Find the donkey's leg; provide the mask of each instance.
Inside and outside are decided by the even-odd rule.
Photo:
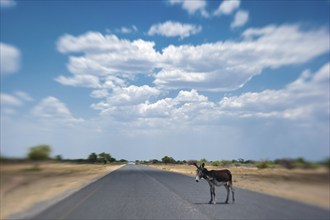
[[[212,188],[214,187],[210,184],[209,183],[210,189],[210,195],[211,197],[209,203],[210,205],[213,201],[213,189]]]
[[[229,197],[229,190],[230,192],[229,187],[228,185],[225,185],[226,190],[227,194],[225,203],[228,203]]]
[[[235,191],[231,183],[230,187],[232,195],[232,201],[234,204],[235,200],[234,191]]]
[[[215,191],[215,187],[213,184],[212,188],[213,196],[213,202],[211,203],[216,204],[216,197],[215,199],[216,196]]]

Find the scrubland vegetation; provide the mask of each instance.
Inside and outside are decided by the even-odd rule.
[[[161,160],[153,159],[147,161],[145,160],[136,160],[135,162],[138,164],[150,165],[155,164],[191,164],[193,161],[200,164],[205,163],[206,166],[223,167],[250,167],[250,168],[254,167],[259,169],[276,168],[297,169],[295,168],[304,169],[315,169],[323,167],[330,169],[330,157],[322,161],[316,162],[308,161],[303,158],[290,159],[290,158],[271,160],[259,160],[261,161],[253,160],[245,160],[241,158],[232,160],[224,160],[208,161],[207,159],[193,160],[176,160],[173,158],[168,156],[164,156]]]

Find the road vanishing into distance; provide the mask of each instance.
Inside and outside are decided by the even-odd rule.
[[[149,167],[136,165],[126,165],[78,191],[65,199],[47,209],[31,219],[148,219],[329,219],[329,210],[323,209],[284,199],[237,188],[235,190],[236,203],[232,204],[231,199],[229,204],[223,203],[225,199],[225,187],[216,188],[217,198],[217,204],[213,205],[207,204],[210,198],[209,191],[209,187],[206,181],[196,183],[194,178],[176,173],[154,169]]]

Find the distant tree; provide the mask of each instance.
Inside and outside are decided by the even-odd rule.
[[[104,163],[105,165],[107,162],[107,154],[104,152],[100,153],[98,156],[100,157],[98,159],[99,161]]]
[[[55,158],[56,161],[62,161],[63,160],[62,155],[56,155]]]
[[[149,161],[150,163],[155,164],[159,164],[157,163],[161,162],[156,159],[153,159]]]
[[[168,164],[172,164],[176,162],[174,158],[173,160],[173,158],[168,156],[165,156],[161,159],[163,163]]]
[[[92,163],[93,163],[97,162],[98,158],[97,154],[95,153],[91,153],[88,157],[88,161]]]
[[[200,159],[199,162],[200,164],[205,163],[205,164],[208,163],[208,160],[204,158]]]
[[[39,145],[37,146],[31,147],[28,153],[28,158],[31,160],[36,162],[35,164],[35,168],[39,169],[39,163],[37,162],[50,159],[51,147],[48,145]]]
[[[105,165],[107,162],[111,163],[116,161],[116,159],[112,157],[109,153],[108,153],[103,152],[99,154],[99,161],[104,163]]]
[[[245,160],[243,158],[239,158],[238,161],[240,163],[245,163]]]
[[[108,159],[109,163],[112,163],[117,161],[116,158],[112,157],[109,153],[109,155]]]

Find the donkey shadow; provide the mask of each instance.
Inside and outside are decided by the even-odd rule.
[[[218,202],[215,203],[217,204],[211,204],[207,202],[197,202],[192,204],[197,205],[211,205],[209,206],[216,205],[232,205],[233,203]]]

